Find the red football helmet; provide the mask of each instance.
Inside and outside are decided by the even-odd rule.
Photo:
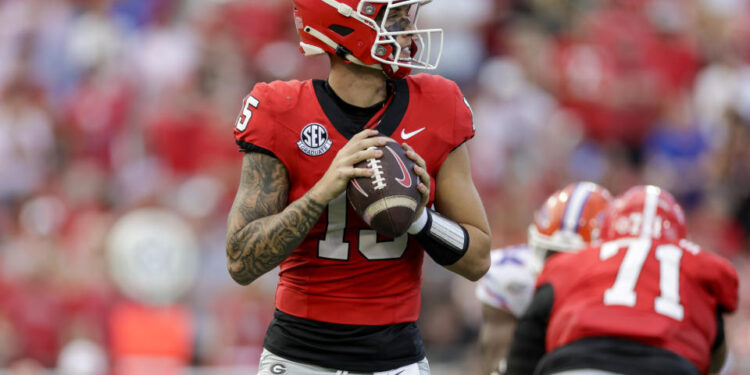
[[[687,233],[683,210],[670,193],[656,186],[650,185],[639,185],[631,188],[621,195],[615,200],[605,216],[602,237],[605,241],[623,237],[638,237],[663,238],[672,241],[677,241],[686,237]]]
[[[535,214],[533,223],[528,228],[528,242],[535,252],[539,261],[543,263],[548,251],[576,251],[599,238],[604,211],[612,201],[612,196],[608,190],[592,182],[581,182],[568,185],[564,188],[552,194]]]
[[[414,68],[429,70],[437,67],[442,51],[442,29],[419,29],[417,25],[418,11],[420,6],[431,2],[431,0],[294,0],[294,13],[295,23],[300,39],[300,51],[307,56],[328,53],[335,54],[352,63],[382,70],[390,77],[396,79],[405,78]],[[390,12],[395,8],[408,7],[411,24],[407,27],[386,28]],[[397,41],[399,35],[409,35],[412,39],[411,47],[405,52]],[[440,42],[433,51],[433,37]]]

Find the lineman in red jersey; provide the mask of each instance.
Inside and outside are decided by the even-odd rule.
[[[617,198],[606,215],[602,235],[603,243],[574,254],[558,254],[548,261],[538,279],[536,293],[530,308],[522,318],[514,336],[507,373],[512,375],[529,374],[698,374],[719,373],[726,356],[722,314],[736,309],[738,300],[738,280],[736,272],[729,262],[704,250],[687,240],[683,211],[669,193],[655,186],[636,186]]]
[[[534,295],[536,277],[548,257],[557,252],[574,252],[598,240],[601,233],[602,215],[613,199],[610,192],[603,187],[591,182],[583,181],[567,185],[550,195],[535,213],[534,218],[528,229],[528,245],[519,245],[491,251],[491,266],[486,275],[477,283],[476,296],[481,301],[482,323],[479,336],[479,345],[485,374],[495,375],[504,372],[508,350],[511,344],[515,327],[518,320],[528,307]]]
[[[417,8],[429,0],[295,0],[295,20],[304,54],[328,53],[332,67],[327,80],[258,83],[245,99],[235,130],[235,139],[245,153],[241,182],[228,220],[227,253],[229,273],[239,283],[244,285],[280,265],[274,317],[267,331],[258,374],[328,374],[337,373],[430,374],[416,322],[420,308],[421,267],[424,253],[450,270],[475,281],[489,269],[489,226],[469,171],[469,160],[464,142],[474,136],[471,110],[455,83],[439,77],[423,74],[406,77],[412,68],[435,68],[429,41],[443,37],[439,29],[419,30],[416,25]],[[395,238],[384,237],[371,230],[346,203],[345,187],[351,177],[373,175],[371,170],[352,167],[359,161],[382,156],[373,146],[384,145],[388,136],[402,143],[417,166],[423,200],[408,234]],[[425,207],[433,204],[440,213]]]

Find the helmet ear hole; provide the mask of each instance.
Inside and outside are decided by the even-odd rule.
[[[372,16],[376,11],[376,9],[374,5],[367,3],[369,4],[365,4],[363,8],[363,12],[365,15]]]
[[[375,52],[376,55],[382,57],[386,55],[387,53],[387,48],[381,45],[379,46],[377,46]]]
[[[343,37],[345,37],[352,33],[354,30],[351,28],[340,25],[335,24],[330,26],[329,25],[329,29],[334,32],[335,32]]]

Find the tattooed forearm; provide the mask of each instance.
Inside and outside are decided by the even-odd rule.
[[[241,184],[229,216],[227,243],[226,249],[229,272],[233,279],[241,284],[246,285],[278,265],[299,245],[317,221],[325,207],[306,195],[284,208],[288,194],[288,178],[283,164],[275,158],[265,155],[253,153],[246,155],[243,162],[243,172]]]
[[[227,252],[229,271],[234,280],[243,285],[249,284],[258,277],[274,268],[290,255],[295,248],[299,245],[317,221],[325,206],[312,201],[307,195],[295,202],[278,214],[255,220],[244,227],[230,238],[227,244]]]

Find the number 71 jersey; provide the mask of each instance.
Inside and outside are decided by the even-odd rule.
[[[686,239],[676,242],[646,238],[621,238],[572,254],[560,254],[549,259],[537,281],[537,285],[551,284],[554,292],[554,301],[547,329],[546,348],[548,352],[579,339],[591,337],[613,337],[630,339],[645,344],[670,350],[688,359],[703,373],[707,373],[713,344],[717,334],[717,311],[735,311],[738,301],[738,276],[732,265],[723,258],[705,251]]]
[[[406,235],[394,239],[377,234],[351,208],[344,193],[329,203],[318,221],[301,244],[280,266],[280,278],[276,294],[276,308],[294,316],[331,323],[357,325],[382,325],[416,321],[420,310],[421,270],[423,251],[416,241]],[[326,172],[337,153],[361,128],[353,126],[328,92],[324,81],[277,81],[269,84],[257,84],[244,103],[235,128],[235,139],[242,149],[272,154],[286,166],[289,182],[289,203],[301,198]],[[474,135],[471,112],[456,84],[438,76],[420,74],[390,83],[392,96],[368,125],[400,143],[407,142],[426,160],[427,171],[432,177],[430,202],[434,198],[435,178],[443,162],[450,152]]]

